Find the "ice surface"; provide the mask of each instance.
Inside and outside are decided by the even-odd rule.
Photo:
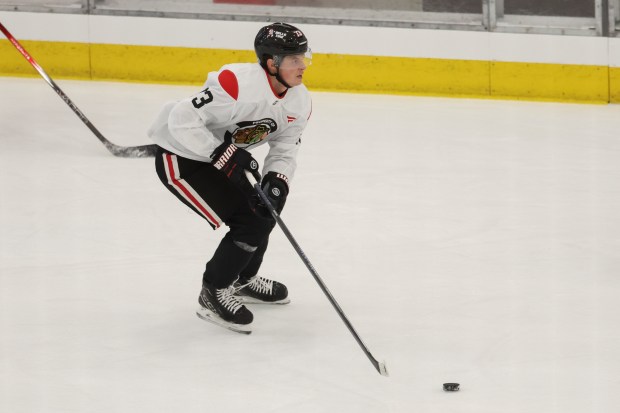
[[[173,197],[157,180],[152,159],[114,159],[42,79],[0,78],[0,411],[5,412],[359,412],[503,412],[616,412],[620,402],[620,180],[620,107],[500,101],[314,93],[312,119],[303,138],[298,171],[282,217],[376,358],[389,364],[390,378],[376,373],[281,232],[275,229],[262,274],[287,283],[293,300],[288,306],[254,306],[253,335],[242,336],[201,321],[195,314],[203,267],[225,230],[216,232]],[[109,140],[121,145],[148,144],[145,131],[165,101],[186,96],[199,88],[59,80],[58,84]],[[462,391],[448,394],[441,389],[444,382],[460,382]]]

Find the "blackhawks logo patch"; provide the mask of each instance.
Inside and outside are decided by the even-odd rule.
[[[266,118],[261,120],[240,122],[236,124],[237,128],[232,133],[232,141],[237,144],[244,144],[251,145],[259,142],[263,140],[271,133],[277,131],[277,123],[272,119]]]

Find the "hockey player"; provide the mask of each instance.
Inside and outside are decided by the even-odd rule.
[[[289,303],[286,285],[257,275],[275,222],[255,193],[244,172],[249,170],[261,185],[275,209],[281,212],[289,192],[289,186],[296,168],[296,159],[303,132],[311,113],[311,100],[303,81],[303,74],[310,63],[311,52],[305,35],[294,26],[283,23],[274,23],[259,29],[254,44],[259,63],[229,64],[209,74],[202,91],[183,100],[166,104],[147,134],[160,148],[156,156],[156,171],[161,181],[176,197],[206,220],[214,230],[225,224],[229,230],[206,265],[199,297],[199,317],[238,332],[249,333],[253,316],[243,303]],[[270,146],[260,176],[258,163],[248,151],[266,143]]]

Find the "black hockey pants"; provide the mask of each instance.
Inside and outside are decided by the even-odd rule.
[[[223,224],[231,228],[220,243],[211,259],[207,264],[203,277],[203,282],[209,283],[218,288],[225,288],[232,284],[238,276],[247,279],[257,274],[267,248],[269,235],[275,225],[275,221],[257,215],[251,207],[248,197],[223,174],[209,163],[191,160],[174,154],[160,148],[156,156],[156,170],[160,180],[176,197],[202,217],[216,230]]]

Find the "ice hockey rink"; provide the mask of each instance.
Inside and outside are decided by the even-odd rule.
[[[202,321],[195,314],[203,267],[226,230],[213,231],[160,184],[151,159],[115,159],[41,78],[0,78],[0,227],[0,412],[358,412],[492,413],[529,412],[617,412],[620,395],[620,106],[329,93],[313,92],[313,114],[303,139],[297,173],[282,217],[375,357],[386,362],[391,377],[382,377],[375,371],[280,230],[275,228],[261,274],[288,284],[292,302],[285,306],[254,306],[253,334],[245,337]],[[149,144],[145,131],[164,102],[192,94],[198,87],[60,80],[58,84],[107,138],[120,145]],[[443,382],[460,382],[460,392],[443,392]],[[254,154],[261,161],[265,151]]]

